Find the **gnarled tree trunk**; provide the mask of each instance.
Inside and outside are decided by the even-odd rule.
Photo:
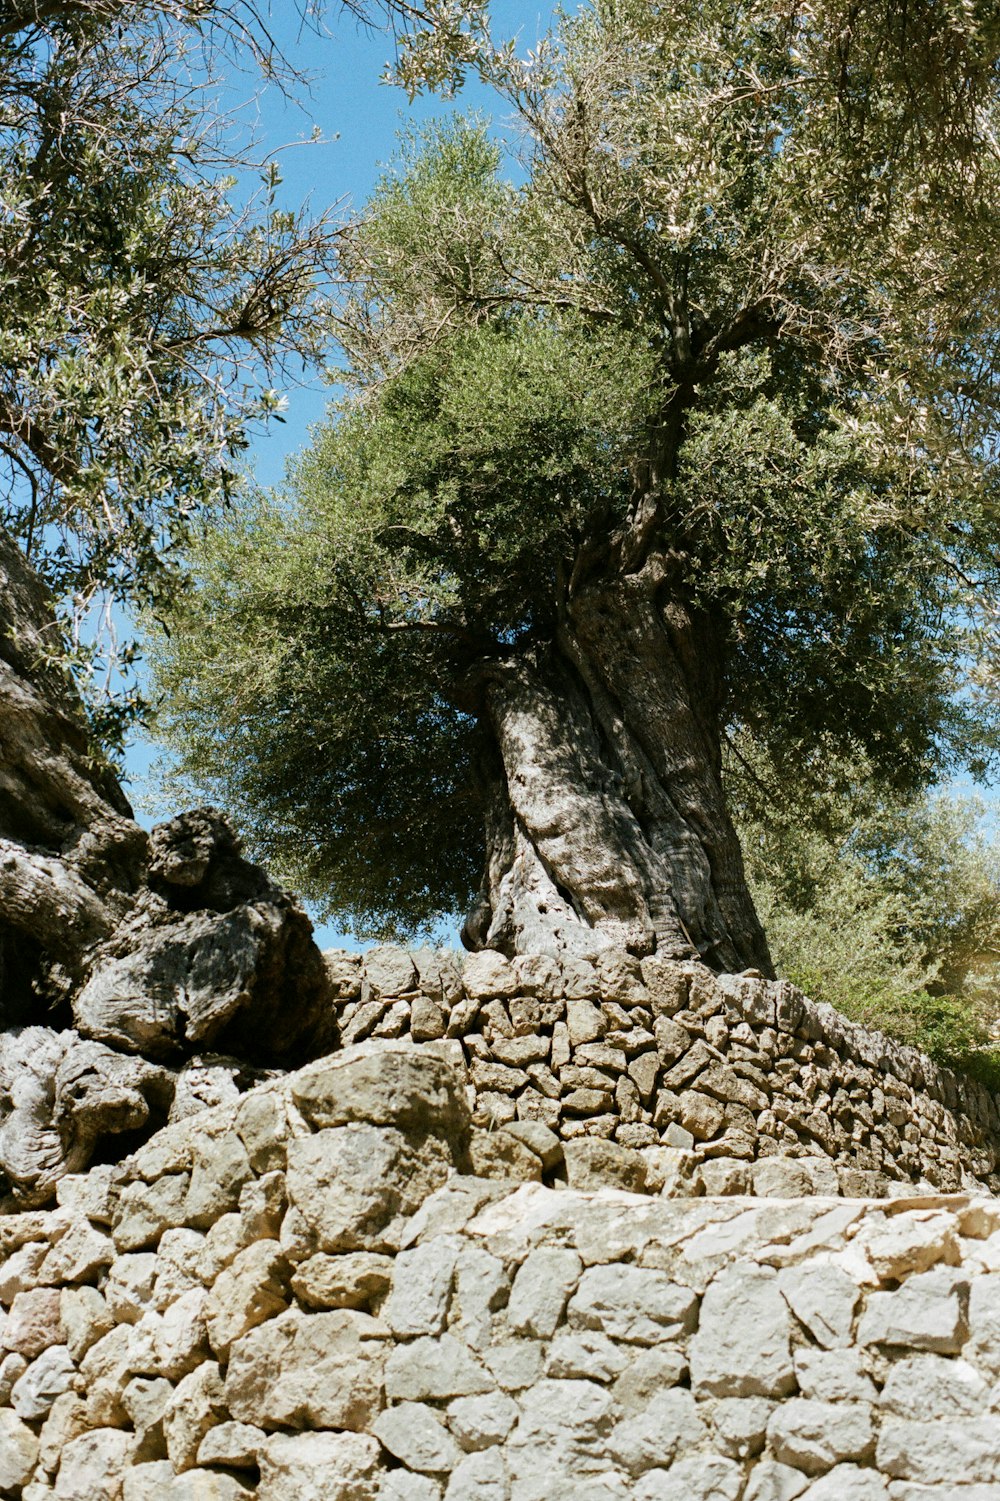
[[[553,640],[525,654],[483,665],[485,715],[495,740],[487,834],[487,868],[480,905],[467,921],[463,937],[470,947],[490,946],[509,952],[567,952],[586,957],[605,945],[699,957],[714,969],[772,971],[766,941],[747,888],[740,846],[726,807],[721,771],[719,639],[712,620],[679,602],[662,558],[652,557],[638,570],[593,577],[569,596]]]

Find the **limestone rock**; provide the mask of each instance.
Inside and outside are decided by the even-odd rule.
[[[773,1414],[768,1427],[768,1441],[776,1459],[809,1474],[819,1474],[844,1461],[865,1461],[873,1456],[875,1440],[870,1405],[862,1402],[827,1402],[795,1398],[784,1402]]]
[[[286,1309],[289,1301],[288,1281],[290,1268],[277,1240],[258,1240],[240,1252],[214,1283],[205,1305],[206,1325],[209,1342],[219,1359],[227,1361],[232,1344],[253,1328]]]
[[[50,1346],[64,1343],[64,1333],[61,1317],[61,1294],[56,1288],[34,1288],[19,1292],[14,1298],[6,1321],[0,1333],[0,1347],[17,1353],[31,1361]]]
[[[63,1450],[54,1489],[58,1501],[121,1501],[124,1476],[130,1461],[130,1452],[134,1441],[132,1435],[115,1428],[96,1428],[70,1441]]]
[[[966,1336],[959,1294],[962,1278],[961,1274],[950,1269],[938,1268],[911,1277],[897,1291],[875,1293],[870,1296],[858,1327],[857,1338],[861,1346],[877,1344],[943,1353],[958,1353]]]
[[[848,1345],[852,1337],[854,1316],[860,1297],[860,1289],[844,1269],[828,1261],[819,1261],[782,1269],[778,1275],[778,1287],[792,1311],[817,1342],[825,1348]]]
[[[454,1273],[461,1243],[454,1237],[437,1237],[398,1255],[395,1260],[392,1289],[381,1310],[381,1316],[396,1335],[403,1338],[441,1333],[446,1322]]]
[[[315,1236],[318,1249],[329,1252],[362,1250],[383,1251],[398,1249],[404,1222],[448,1176],[453,1163],[448,1144],[435,1137],[425,1137],[419,1145],[398,1129],[359,1123],[324,1129],[289,1143],[287,1179],[289,1198]]]
[[[637,1193],[645,1190],[647,1178],[646,1165],[640,1153],[612,1142],[593,1138],[581,1137],[563,1144],[568,1178],[571,1187],[583,1191],[595,1190],[604,1187],[611,1187]]]
[[[648,1472],[637,1485],[633,1493],[635,1501],[737,1501],[743,1481],[742,1471],[733,1461],[714,1455],[698,1455],[685,1458],[672,1465],[669,1471],[657,1470]]]
[[[388,1358],[385,1371],[385,1390],[388,1397],[395,1400],[428,1401],[475,1395],[492,1390],[495,1383],[480,1361],[469,1348],[450,1335],[444,1334],[437,1339],[421,1337],[408,1344],[395,1346]]]
[[[228,1416],[224,1395],[223,1380],[218,1365],[211,1361],[205,1361],[181,1379],[163,1415],[163,1431],[168,1457],[177,1472],[193,1469],[197,1465],[200,1445],[209,1430]]]
[[[274,1434],[266,1440],[260,1451],[260,1484],[256,1493],[258,1501],[376,1501],[382,1468],[379,1445],[374,1438],[364,1434],[323,1432],[298,1434]]]
[[[451,1470],[461,1459],[461,1451],[436,1410],[421,1403],[403,1402],[384,1411],[373,1424],[372,1431],[386,1449],[410,1470],[438,1473]]]
[[[448,1425],[463,1449],[470,1452],[477,1452],[502,1443],[518,1419],[518,1405],[506,1394],[498,1391],[478,1396],[459,1398],[449,1404],[447,1414]]]
[[[575,1251],[555,1248],[540,1248],[531,1252],[517,1272],[512,1286],[507,1312],[509,1324],[516,1332],[544,1339],[551,1338],[562,1316],[568,1299],[576,1287],[583,1269],[581,1259]]]
[[[444,1060],[426,1052],[384,1045],[374,1053],[348,1052],[301,1070],[293,1079],[292,1093],[295,1103],[314,1128],[323,1129],[356,1123],[397,1128],[412,1138],[432,1134],[454,1142],[462,1142],[468,1129],[469,1113],[454,1069]]]
[[[620,1265],[588,1267],[569,1305],[567,1316],[571,1326],[601,1330],[613,1338],[636,1344],[653,1344],[689,1332],[697,1315],[697,1299],[691,1290],[673,1282],[667,1274],[652,1269]]]
[[[783,1396],[794,1390],[795,1378],[790,1346],[791,1326],[790,1315],[774,1274],[761,1267],[742,1266],[721,1272],[709,1286],[702,1301],[698,1328],[689,1345],[692,1387],[697,1395],[734,1396]]]
[[[391,1287],[394,1259],[377,1253],[356,1252],[338,1255],[316,1254],[298,1267],[291,1279],[291,1287],[296,1297],[307,1305],[318,1309],[335,1308],[370,1308],[372,1304],[380,1301]]]
[[[389,1330],[366,1314],[344,1310],[304,1315],[294,1310],[271,1319],[233,1344],[225,1384],[225,1400],[234,1419],[263,1426],[344,1428],[356,1432],[368,1426],[382,1405],[383,1374],[386,1358],[384,1339]]]
[[[207,1429],[199,1446],[197,1459],[198,1465],[222,1465],[236,1469],[257,1467],[258,1456],[267,1436],[263,1430],[252,1425],[231,1421],[223,1421]]]
[[[28,1422],[36,1421],[45,1417],[57,1398],[73,1389],[76,1376],[76,1368],[65,1345],[52,1345],[32,1361],[14,1385],[11,1394],[11,1405],[19,1417]]]
[[[10,1408],[0,1408],[0,1489],[15,1491],[26,1483],[34,1467],[38,1452],[38,1440],[32,1430]]]

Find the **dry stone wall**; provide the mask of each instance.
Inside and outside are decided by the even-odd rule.
[[[1000,1191],[1000,1109],[987,1089],[938,1066],[918,1051],[851,1023],[829,1006],[813,1004],[786,982],[768,982],[750,975],[717,977],[701,966],[607,952],[597,964],[537,956],[510,961],[491,951],[465,956],[385,947],[360,955],[328,953],[342,1043],[392,1039],[439,1040],[468,1068],[474,1122],[483,1129],[500,1127],[491,1150],[510,1154],[510,1131],[539,1146],[546,1128],[564,1144],[571,1183],[591,1188],[594,1172],[624,1188],[660,1190],[668,1177],[676,1191],[722,1194],[771,1191],[880,1196],[914,1183],[949,1191],[975,1186]],[[552,1149],[546,1176],[563,1172],[558,1143]],[[491,1144],[483,1143],[478,1162],[485,1166]],[[608,1142],[604,1151],[580,1143]]]
[[[205,1111],[160,1132],[124,1164],[62,1179],[59,1208],[0,1218],[0,1496],[35,1501],[546,1501],[996,1501],[1000,1496],[1000,1202],[972,1194],[866,1199],[643,1196],[608,1187],[591,1192],[469,1173],[476,1142],[463,1076],[435,1044],[380,1043],[347,1052],[250,1091],[237,1106]]]

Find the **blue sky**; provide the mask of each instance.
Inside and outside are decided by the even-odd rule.
[[[270,28],[288,60],[311,76],[311,90],[295,105],[274,88],[255,95],[256,84],[249,76],[232,78],[227,89],[234,105],[250,101],[242,113],[249,129],[253,129],[263,153],[302,142],[280,153],[284,202],[295,207],[308,200],[314,212],[342,203],[345,215],[365,202],[384,164],[392,157],[397,133],[408,125],[456,110],[476,109],[492,118],[501,131],[504,123],[504,103],[477,82],[470,82],[453,105],[431,96],[408,103],[404,92],[380,81],[393,54],[393,41],[386,33],[366,28],[331,3],[323,37],[302,28],[292,0],[273,0]],[[307,385],[288,391],[284,423],[277,423],[253,441],[249,462],[260,483],[280,483],[287,459],[309,441],[309,428],[322,418],[332,391],[318,378]],[[546,30],[553,8],[524,0],[494,0],[491,9],[495,36],[519,38],[521,51],[531,47]],[[158,749],[147,741],[138,741],[127,756],[126,773],[138,816],[147,826],[165,813],[143,786]],[[351,937],[330,926],[316,926],[320,947],[358,947]],[[306,144],[317,126],[324,138],[320,144]],[[454,943],[454,935],[441,935]]]

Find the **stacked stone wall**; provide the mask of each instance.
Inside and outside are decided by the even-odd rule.
[[[251,1091],[237,1107],[205,1111],[159,1133],[123,1165],[62,1179],[59,1208],[0,1218],[0,1495],[18,1501],[553,1501],[995,1501],[1000,1495],[1000,1205],[990,1197],[930,1195],[884,1200],[654,1197],[485,1178],[468,1173],[475,1139],[461,1074],[432,1049],[391,1043],[347,1053]]]
[[[600,1155],[601,1170],[625,1187],[660,1190],[668,1174],[676,1191],[726,1193],[789,1191],[881,1196],[913,1183],[951,1192],[973,1185],[1000,1191],[1000,1109],[986,1088],[937,1065],[917,1050],[851,1023],[829,1006],[814,1004],[789,984],[745,976],[714,976],[702,967],[607,953],[597,965],[538,956],[510,961],[495,952],[460,955],[382,947],[364,955],[329,953],[342,1044],[399,1039],[438,1043],[467,1067],[475,1123],[481,1127],[523,1130],[530,1124],[546,1127],[563,1143],[600,1139],[622,1149]],[[598,1158],[582,1149],[571,1152],[580,1186],[593,1186],[586,1166]]]

